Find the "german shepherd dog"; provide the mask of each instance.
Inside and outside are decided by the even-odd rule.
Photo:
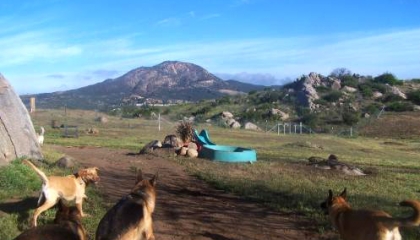
[[[82,225],[81,220],[81,213],[77,207],[69,207],[60,200],[58,205],[58,209],[54,220],[54,224],[48,224],[41,226],[35,227],[27,230],[14,239],[16,240],[55,240],[59,239],[74,240],[86,240],[86,231]]]
[[[157,173],[149,180],[143,178],[141,170],[138,170],[136,183],[129,194],[121,199],[106,213],[99,223],[96,233],[96,240],[129,240],[134,239],[139,240],[143,239],[148,240],[156,239],[154,237],[152,223],[152,213],[154,212],[156,197],[156,191],[155,187],[157,179]]]
[[[329,190],[329,194],[326,200],[320,206],[329,217],[332,224],[338,231],[343,240],[401,240],[401,236],[399,232],[399,227],[412,227],[420,225],[420,202],[415,200],[407,200],[400,202],[399,206],[405,206],[410,207],[414,210],[414,214],[407,218],[394,218],[384,211],[376,210],[353,210],[347,202],[347,196],[346,189],[338,196],[333,196],[332,190]]]

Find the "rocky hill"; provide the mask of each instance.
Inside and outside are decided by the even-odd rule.
[[[21,96],[24,102],[28,102],[28,99],[33,96],[37,98],[37,106],[40,108],[57,108],[66,106],[70,108],[106,110],[123,105],[140,105],[146,103],[161,104],[165,103],[192,102],[204,99],[215,99],[227,95],[246,93],[251,90],[260,90],[265,87],[256,85],[242,83],[237,81],[225,81],[208,72],[207,70],[195,64],[175,61],[167,61],[152,67],[142,67],[132,70],[120,77],[113,79],[109,79],[99,83],[77,89],[67,91],[32,95]]]
[[[212,119],[218,116],[223,111],[229,110],[235,117],[234,119],[243,125],[248,122],[259,123],[261,127],[268,124],[274,125],[279,122],[294,123],[302,123],[310,127],[317,132],[339,132],[340,128],[348,129],[349,125],[358,130],[369,124],[374,123],[373,119],[377,119],[382,115],[390,113],[415,112],[420,110],[420,79],[403,80],[397,79],[392,73],[385,73],[375,77],[349,73],[339,74],[333,74],[326,76],[312,72],[299,78],[292,82],[280,87],[268,87],[260,91],[252,91],[245,95],[239,95],[221,99],[214,102],[202,102],[191,107],[189,114],[183,109],[182,115],[191,115],[198,119]],[[173,108],[171,112],[178,113]]]

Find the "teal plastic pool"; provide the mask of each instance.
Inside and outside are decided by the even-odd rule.
[[[212,142],[209,137],[207,130],[202,130],[199,135],[195,130],[195,136],[197,140],[202,146],[201,150],[199,152],[199,157],[208,159],[216,161],[227,162],[255,162],[257,158],[255,149],[244,148],[242,147],[232,146],[218,145]]]

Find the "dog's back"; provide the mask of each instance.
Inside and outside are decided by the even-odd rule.
[[[150,180],[143,180],[140,172],[137,178],[137,183],[130,193],[130,194],[124,197],[105,214],[98,226],[96,233],[96,240],[106,240],[145,239],[147,240],[154,239],[152,224],[152,214],[154,210],[156,198],[155,185],[157,176],[156,175]]]
[[[79,210],[75,207],[68,207],[60,201],[58,205],[59,206],[54,220],[54,224],[48,224],[32,228],[25,231],[15,238],[15,240],[56,240],[60,239],[73,240],[86,240],[86,232],[81,222],[81,215]]]
[[[396,218],[392,217],[386,212],[379,210],[353,210],[347,202],[347,196],[346,189],[343,191],[339,196],[333,196],[332,190],[329,190],[329,194],[326,200],[320,205],[324,210],[325,214],[329,215],[330,220],[333,225],[338,231],[343,240],[401,240],[401,236],[399,231],[399,227],[414,227],[420,225],[420,202],[416,200],[407,200],[400,202],[400,206],[410,207],[414,210],[410,217]]]

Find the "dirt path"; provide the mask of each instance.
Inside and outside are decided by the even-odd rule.
[[[105,200],[113,204],[122,196],[128,193],[135,180],[134,172],[129,168],[140,167],[147,178],[159,170],[157,205],[154,215],[154,227],[156,239],[163,240],[193,239],[234,240],[244,239],[248,240],[257,239],[281,239],[285,240],[298,239],[321,239],[314,229],[312,224],[300,217],[273,211],[259,205],[240,198],[214,189],[205,183],[188,174],[183,167],[166,159],[148,155],[129,155],[130,151],[118,150],[112,150],[104,148],[83,148],[54,146],[57,150],[73,157],[84,166],[96,166],[100,167],[101,182],[99,187],[109,198]]]

